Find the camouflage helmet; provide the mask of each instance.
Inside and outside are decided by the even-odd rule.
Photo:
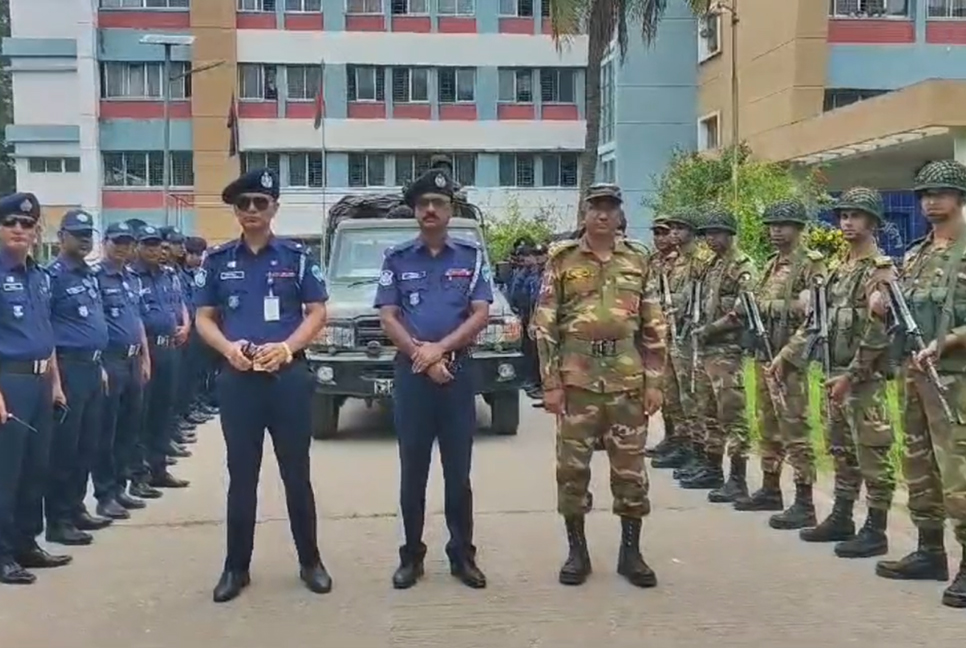
[[[966,194],[966,166],[954,160],[942,160],[931,162],[922,167],[916,176],[913,189],[917,194],[929,190],[952,190]]]
[[[763,215],[763,223],[767,225],[772,224],[795,224],[804,226],[808,223],[809,219],[806,207],[803,202],[797,199],[785,199],[769,204],[765,209]]]
[[[837,216],[840,211],[849,210],[859,211],[870,215],[880,222],[884,220],[884,206],[882,198],[879,192],[873,189],[864,187],[854,187],[842,192],[832,208]]]
[[[737,234],[738,225],[735,216],[730,212],[722,208],[714,208],[704,215],[704,217],[697,229],[699,233],[704,234],[716,231],[724,231],[733,235]]]
[[[663,215],[658,215],[654,217],[651,226],[651,230],[662,229],[670,229],[670,224],[667,217]]]
[[[678,210],[662,217],[666,226],[678,225],[686,227],[692,230],[695,230],[695,219],[691,214],[683,210]]]

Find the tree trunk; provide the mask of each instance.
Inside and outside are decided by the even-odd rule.
[[[595,180],[598,157],[602,97],[601,92],[601,64],[612,40],[614,28],[610,0],[603,0],[595,3],[588,27],[588,60],[585,75],[585,110],[586,128],[584,149],[581,154],[579,167],[579,191],[576,220],[577,227],[581,224],[584,208],[583,198],[587,189]]]

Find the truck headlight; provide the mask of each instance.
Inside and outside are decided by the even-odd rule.
[[[324,327],[317,338],[317,342],[320,346],[338,348],[353,348],[355,345],[354,327],[350,324],[342,323],[331,323]]]
[[[316,371],[316,375],[318,380],[325,383],[332,382],[334,379],[334,371],[332,367],[324,365],[319,367]]]
[[[491,319],[487,326],[479,335],[477,341],[478,346],[487,347],[514,346],[519,344],[522,334],[522,326],[519,318],[511,315]]]

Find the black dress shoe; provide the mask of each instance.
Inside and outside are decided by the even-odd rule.
[[[17,554],[16,561],[20,566],[26,569],[40,569],[55,568],[67,565],[72,562],[72,557],[67,555],[55,555],[51,554],[35,544],[30,548]]]
[[[131,485],[129,489],[129,494],[137,498],[146,499],[157,499],[163,497],[163,492],[155,488],[144,482],[136,482]]]
[[[250,576],[248,571],[241,572],[225,570],[222,574],[218,582],[213,591],[213,601],[217,603],[221,603],[230,601],[238,597],[244,588],[250,584]]]
[[[174,457],[179,458],[184,458],[191,457],[192,453],[176,443],[174,441],[168,445],[167,454]]]
[[[392,581],[394,589],[407,589],[413,587],[424,574],[424,565],[422,560],[417,561],[403,561],[392,576]]]
[[[87,511],[84,511],[76,515],[72,521],[75,527],[82,531],[96,531],[104,529],[112,524],[114,520],[104,517],[90,515]]]
[[[16,562],[8,561],[0,565],[0,583],[14,585],[26,585],[33,584],[36,580],[36,576],[26,570]]]
[[[478,567],[473,559],[464,559],[457,562],[451,562],[451,574],[458,579],[465,585],[474,589],[482,589],[486,587],[486,577]]]
[[[188,480],[179,479],[170,474],[170,473],[166,471],[151,478],[150,486],[157,488],[166,488],[175,489],[188,487],[190,483]]]
[[[131,510],[143,509],[146,507],[146,503],[142,500],[132,496],[126,492],[122,492],[116,496],[116,502],[126,509]]]
[[[330,592],[333,584],[331,577],[326,570],[323,564],[320,562],[312,566],[300,566],[300,578],[308,589],[314,593],[323,594]]]
[[[96,511],[97,515],[103,518],[114,520],[125,520],[130,518],[131,516],[127,509],[123,507],[120,503],[113,499],[107,499],[97,504]]]
[[[89,533],[77,529],[73,524],[65,523],[59,523],[57,524],[48,524],[45,535],[46,541],[69,546],[85,546],[90,545],[93,541],[93,536]]]
[[[168,466],[173,466],[178,464],[178,459],[172,456],[166,456],[165,459],[165,464]]]

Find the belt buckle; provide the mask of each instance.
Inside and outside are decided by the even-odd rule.
[[[139,350],[139,345],[129,345],[127,352],[127,357],[129,358],[134,356],[138,354]]]
[[[616,349],[617,347],[616,340],[596,340],[592,342],[592,351],[595,356],[602,357],[611,357],[616,355]]]
[[[33,369],[34,373],[38,375],[45,374],[47,371],[48,363],[49,361],[47,359],[35,360],[33,364]]]
[[[95,350],[93,353],[92,357],[92,361],[94,362],[98,362],[101,358],[103,353],[99,350]]]

